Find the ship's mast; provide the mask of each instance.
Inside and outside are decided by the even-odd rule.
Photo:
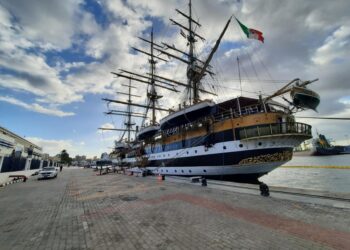
[[[242,92],[242,84],[241,79],[240,68],[240,64],[239,57],[237,57],[237,64],[238,68],[239,80],[240,84],[241,96],[243,95]]]
[[[127,122],[124,123],[124,125],[126,125],[128,135],[127,140],[128,143],[130,143],[130,135],[132,127],[136,123],[132,123],[131,118],[131,102],[132,104],[131,95],[131,80],[129,80],[128,91],[128,101],[127,110],[128,114],[127,118]]]
[[[202,88],[200,83],[205,74],[207,73],[211,76],[215,74],[210,70],[211,66],[209,64],[220,43],[223,36],[226,31],[231,19],[229,19],[214,47],[212,48],[211,52],[206,60],[199,60],[195,55],[195,43],[197,42],[197,38],[205,42],[205,39],[194,31],[194,26],[201,27],[201,24],[196,21],[192,18],[192,2],[193,1],[189,0],[189,10],[188,15],[177,9],[176,10],[179,14],[188,19],[188,27],[185,26],[171,19],[172,24],[181,27],[181,35],[187,39],[189,50],[188,52],[184,52],[176,48],[167,44],[163,43],[166,47],[166,49],[170,49],[187,56],[187,60],[179,56],[174,55],[162,49],[156,48],[156,50],[170,57],[172,57],[182,62],[187,64],[187,85],[186,87],[189,93],[189,98],[190,104],[194,104],[200,101],[199,92],[204,92],[209,93]],[[188,32],[187,37],[183,31],[184,29]]]
[[[133,103],[130,101],[125,102],[123,101],[104,98],[103,100],[108,102],[112,102],[121,104],[125,104],[129,106],[133,106],[145,108],[145,112],[142,117],[143,118],[142,127],[147,117],[148,112],[151,108],[151,112],[150,125],[152,126],[157,125],[156,114],[156,110],[163,111],[171,111],[168,109],[158,107],[157,102],[162,96],[158,95],[156,91],[156,87],[166,89],[175,92],[180,92],[175,89],[175,85],[172,84],[167,81],[158,79],[155,74],[156,70],[156,59],[158,60],[167,62],[168,61],[158,56],[153,55],[156,48],[162,48],[162,46],[154,43],[153,32],[152,28],[150,40],[140,37],[141,40],[150,44],[150,51],[148,52],[137,48],[131,47],[136,51],[149,56],[149,60],[148,61],[150,65],[149,73],[146,75],[141,74],[121,69],[119,73],[110,72],[118,77],[120,77],[146,84],[148,85],[147,94],[147,102],[144,106],[144,104]],[[129,121],[124,124],[128,126]]]
[[[189,12],[188,25],[189,23],[188,37],[187,37],[189,45],[189,55],[188,76],[188,85],[193,87],[192,88],[192,95],[190,93],[190,103],[192,103],[192,98],[193,96],[193,103],[196,103],[199,99],[198,89],[197,85],[193,80],[195,61],[194,58],[194,45],[196,40],[194,38],[192,28],[192,5],[191,0],[189,0]]]
[[[136,90],[136,87],[132,86],[131,81],[131,79],[129,79],[129,83],[128,85],[122,84],[122,86],[124,86],[128,88],[128,92],[127,93],[123,92],[117,92],[117,94],[125,95],[128,96],[127,102],[122,103],[127,105],[126,111],[116,110],[110,110],[104,113],[108,115],[126,116],[126,119],[124,123],[125,127],[125,129],[119,128],[98,128],[101,130],[107,130],[122,131],[124,132],[119,140],[120,141],[122,141],[125,134],[126,133],[127,133],[127,137],[126,142],[129,143],[131,142],[131,132],[136,132],[136,130],[132,127],[136,124],[132,121],[132,117],[139,117],[143,119],[144,115],[140,113],[132,112],[132,107],[133,103],[132,101],[132,97],[140,97],[140,96],[132,94],[131,92],[134,87]]]
[[[161,96],[157,95],[157,93],[155,89],[155,75],[154,77],[155,71],[155,64],[157,63],[154,59],[154,49],[153,34],[153,30],[152,28],[151,34],[150,51],[151,57],[149,61],[150,63],[150,87],[150,91],[148,92],[148,96],[151,106],[150,104],[152,111],[152,115],[151,124],[152,126],[156,125],[156,114],[155,116],[156,108],[156,104],[157,100],[161,98]]]
[[[144,75],[128,71],[121,69],[120,72],[110,72],[114,75],[146,84],[150,87],[147,93],[148,101],[146,105],[126,102],[118,100],[103,98],[104,101],[146,108],[145,116],[147,116],[148,110],[152,109],[151,125],[157,125],[155,112],[156,110],[163,111],[174,112],[171,109],[161,108],[157,106],[157,100],[162,97],[156,93],[155,86],[175,92],[180,92],[174,87],[177,85],[185,87],[190,94],[189,98],[190,104],[194,104],[200,101],[199,92],[214,95],[218,94],[206,90],[200,86],[201,79],[207,74],[214,75],[211,69],[210,62],[220,43],[222,38],[226,31],[231,19],[229,19],[206,60],[200,60],[194,55],[195,43],[199,39],[205,42],[205,39],[194,31],[194,26],[201,27],[201,24],[192,19],[192,1],[189,0],[189,13],[187,14],[177,9],[176,10],[179,14],[188,19],[188,28],[180,23],[170,19],[173,25],[179,26],[181,29],[181,35],[188,41],[189,51],[187,52],[182,51],[174,46],[162,42],[163,46],[153,42],[153,28],[150,40],[140,37],[141,40],[150,44],[150,52],[145,51],[132,47],[136,51],[150,56],[150,74]],[[155,59],[166,62],[168,61],[165,59],[154,55],[154,51],[156,51],[163,55],[174,58],[182,62],[187,64],[187,83],[180,82],[166,77],[155,74],[156,64]],[[181,55],[176,55],[168,51],[168,49],[180,54]],[[183,30],[187,30],[188,34],[187,36]]]

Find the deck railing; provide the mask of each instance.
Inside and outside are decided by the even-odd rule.
[[[262,112],[259,108],[259,106],[257,105],[254,105],[250,106],[242,107],[240,111],[236,109],[232,109],[224,111],[214,115],[214,119],[215,121],[219,121],[230,118],[235,118],[239,117],[243,115],[247,115],[254,114]]]
[[[238,135],[240,139],[247,139],[256,137],[260,137],[274,135],[294,134],[303,135],[311,138],[312,136],[311,126],[307,124],[294,122],[289,122],[287,123],[281,123],[265,124],[246,127],[241,128],[237,129],[238,131]]]

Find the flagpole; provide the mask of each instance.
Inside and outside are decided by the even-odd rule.
[[[242,86],[241,79],[240,70],[239,57],[237,56],[238,71],[239,75],[240,88],[241,92],[241,96],[243,96],[242,91]]]

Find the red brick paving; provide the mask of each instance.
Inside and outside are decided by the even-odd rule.
[[[297,236],[304,239],[324,244],[336,249],[350,249],[350,233],[328,229],[315,225],[302,222],[297,220],[271,214],[256,210],[231,206],[225,203],[207,199],[202,197],[180,193],[174,194],[163,196],[157,199],[146,200],[145,202],[149,204],[155,204],[175,200],[186,202],[198,206],[209,209],[215,212],[221,213],[229,216],[265,227]]]

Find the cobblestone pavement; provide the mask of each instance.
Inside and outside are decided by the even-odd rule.
[[[211,189],[199,186],[159,181],[152,177],[139,177],[114,174],[98,176],[90,169],[64,169],[57,179],[38,181],[33,178],[25,183],[18,183],[0,189],[0,249],[152,249],[350,249],[350,210],[290,201]]]

